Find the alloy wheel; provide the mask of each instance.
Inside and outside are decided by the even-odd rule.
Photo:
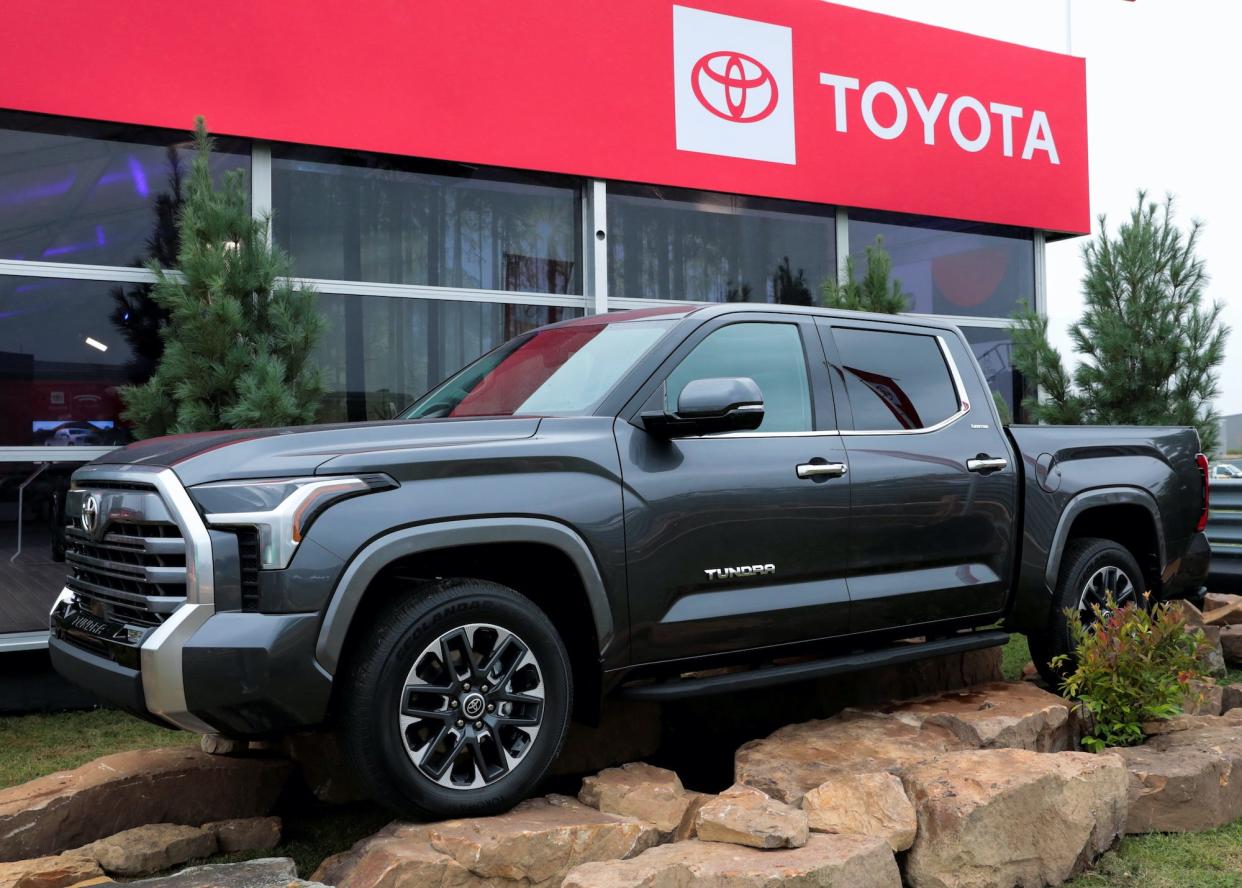
[[[1107,614],[1110,593],[1114,607],[1119,607],[1136,600],[1136,590],[1127,573],[1117,566],[1107,565],[1096,570],[1085,583],[1081,592],[1078,607],[1080,618],[1087,622],[1094,620],[1093,607],[1097,605]]]

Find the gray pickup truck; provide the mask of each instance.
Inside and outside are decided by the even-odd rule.
[[[377,798],[410,815],[457,816],[500,811],[530,793],[557,755],[571,719],[596,720],[608,695],[659,701],[759,687],[1002,643],[1010,630],[1028,634],[1040,668],[1069,648],[1067,607],[1086,617],[1093,602],[1197,596],[1207,572],[1207,466],[1192,428],[1003,427],[984,378],[957,328],[935,321],[783,307],[665,307],[590,317],[536,329],[485,355],[424,396],[396,421],[197,434],[149,440],[116,451],[76,472],[66,505],[68,578],[51,616],[51,656],[62,674],[142,716],[194,731],[255,738],[330,722],[339,731],[358,772]]]

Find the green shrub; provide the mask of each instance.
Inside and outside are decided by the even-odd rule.
[[[1094,606],[1095,622],[1085,626],[1074,611],[1067,614],[1075,640],[1075,658],[1062,655],[1052,662],[1056,668],[1074,667],[1064,682],[1064,689],[1090,716],[1091,728],[1082,742],[1085,748],[1097,752],[1107,747],[1135,745],[1143,741],[1142,723],[1180,714],[1190,681],[1199,677],[1199,656],[1205,644],[1202,631],[1188,629],[1183,612],[1161,603],[1149,609],[1130,603],[1118,608],[1110,595],[1104,607]]]

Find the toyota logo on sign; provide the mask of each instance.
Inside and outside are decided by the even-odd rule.
[[[698,59],[691,72],[691,86],[695,96],[706,109],[720,118],[738,123],[754,123],[769,117],[776,108],[779,98],[779,90],[773,73],[761,62],[748,54],[735,51],[714,51]]]

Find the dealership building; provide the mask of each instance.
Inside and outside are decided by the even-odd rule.
[[[824,281],[867,270],[867,248],[882,241],[914,313],[951,318],[961,326],[993,388],[1016,413],[1024,385],[1010,366],[1010,318],[1022,301],[1044,310],[1044,245],[1089,231],[1084,60],[811,0],[638,0],[612,5],[551,0],[532,4],[449,4],[378,0],[360,6],[309,0],[296,6],[222,0],[207,5],[52,1],[8,8],[0,53],[0,649],[39,645],[61,577],[56,526],[70,471],[129,438],[117,387],[147,379],[162,348],[148,262],[170,264],[176,254],[175,217],[191,155],[188,131],[199,114],[217,137],[215,172],[242,171],[255,214],[272,213],[272,241],[290,255],[295,275],[316,287],[327,324],[316,355],[328,385],[318,416],[326,422],[388,419],[459,366],[515,335],[555,320],[679,301],[822,304]]]

